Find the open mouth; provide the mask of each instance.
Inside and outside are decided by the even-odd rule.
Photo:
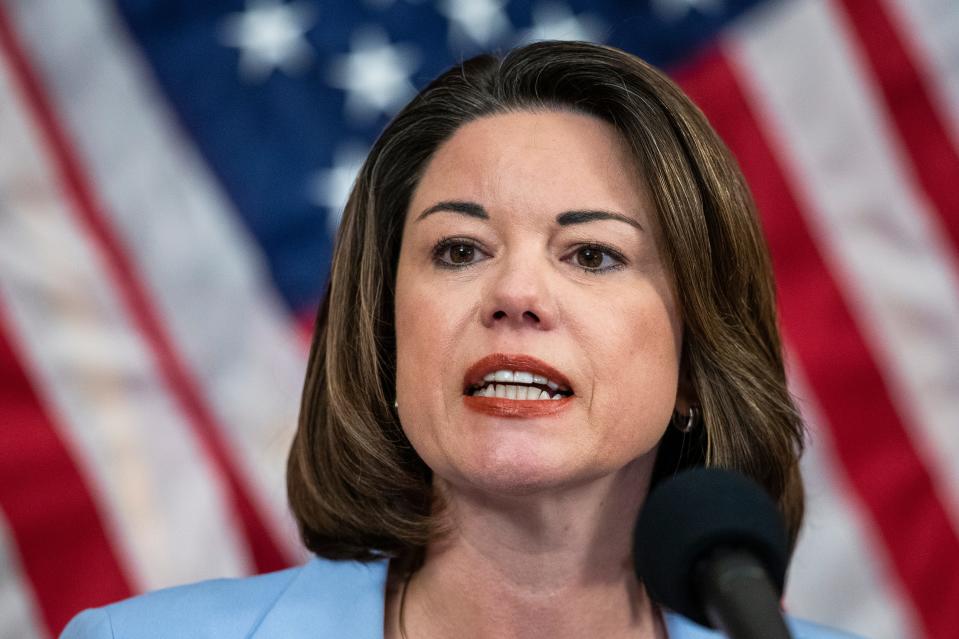
[[[465,394],[480,397],[494,397],[515,400],[557,400],[574,395],[572,390],[543,375],[535,374],[529,371],[501,369],[484,375],[483,381],[472,385],[466,389]]]
[[[574,395],[571,385],[563,374],[548,364],[532,356],[524,355],[492,354],[474,363],[466,373],[463,392],[465,396],[526,401],[543,401],[560,400]]]

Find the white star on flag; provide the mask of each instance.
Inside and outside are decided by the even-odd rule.
[[[533,27],[524,32],[522,41],[526,43],[543,40],[580,40],[600,43],[604,41],[606,25],[603,21],[593,15],[583,14],[575,15],[570,9],[568,5],[556,2],[538,2],[532,10]]]
[[[655,13],[662,19],[666,21],[675,21],[686,17],[691,11],[695,11],[704,14],[710,13],[714,14],[721,13],[723,9],[723,0],[652,0],[652,7]]]
[[[465,48],[471,48],[476,45],[487,47],[503,39],[512,32],[512,26],[504,10],[506,4],[505,0],[443,0],[437,4],[437,11],[446,17],[450,22],[449,43],[453,51]]]
[[[315,11],[312,5],[302,2],[283,4],[281,0],[248,0],[245,11],[228,15],[222,22],[219,34],[222,43],[240,49],[239,69],[242,78],[251,82],[263,82],[278,68],[291,76],[306,70],[313,58],[313,52],[305,37],[315,21]]]
[[[331,85],[347,92],[345,108],[348,116],[360,122],[369,122],[381,113],[390,117],[415,95],[416,90],[410,80],[410,75],[419,65],[419,51],[415,46],[407,44],[391,45],[385,32],[377,27],[366,27],[355,30],[351,38],[351,53],[337,56],[331,64],[327,79]]]
[[[313,203],[327,209],[327,221],[330,232],[335,234],[355,179],[364,161],[369,149],[361,143],[354,140],[337,147],[333,155],[333,168],[317,171],[310,185],[310,198]]]

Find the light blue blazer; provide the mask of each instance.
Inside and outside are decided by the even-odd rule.
[[[75,617],[61,634],[61,639],[161,639],[165,638],[252,639],[383,639],[387,561],[365,563],[313,559],[302,566],[264,575],[240,579],[221,579],[157,591],[100,608],[87,610]],[[718,639],[721,635],[704,629],[678,615],[667,613],[665,617],[670,639]],[[795,639],[848,639],[852,636],[805,622],[790,620]]]

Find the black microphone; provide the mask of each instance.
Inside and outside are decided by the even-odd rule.
[[[655,488],[645,502],[639,516],[634,537],[634,559],[636,572],[652,599],[700,624],[720,630],[733,639],[790,639],[791,635],[785,623],[779,604],[785,578],[788,550],[787,535],[778,509],[762,488],[741,474],[725,470],[698,468],[669,478]]]

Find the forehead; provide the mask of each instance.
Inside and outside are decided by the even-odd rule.
[[[463,125],[437,149],[427,167],[414,195],[411,208],[416,210],[436,199],[474,199],[490,209],[494,215],[497,208],[554,213],[557,209],[584,208],[613,208],[641,219],[649,215],[648,197],[637,165],[626,142],[612,125],[591,115],[557,111],[524,111],[486,116]]]

